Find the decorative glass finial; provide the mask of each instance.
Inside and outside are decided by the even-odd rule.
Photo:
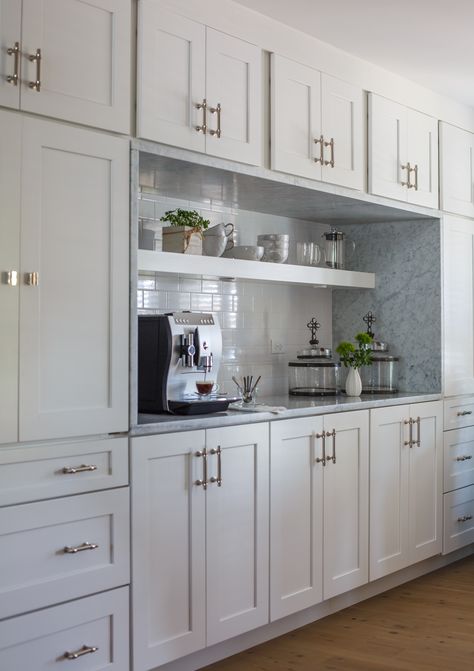
[[[317,332],[320,328],[320,324],[316,319],[314,316],[309,323],[308,321],[307,327],[311,332],[311,338],[309,342],[310,346],[314,346],[319,344],[319,340],[317,338]]]

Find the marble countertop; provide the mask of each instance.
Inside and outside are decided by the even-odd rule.
[[[358,397],[348,397],[344,395],[327,397],[295,397],[287,395],[280,395],[259,399],[259,405],[265,405],[282,409],[275,413],[263,410],[250,412],[230,409],[224,412],[192,416],[139,414],[137,425],[131,427],[130,436],[150,435],[236,425],[300,417],[346,411],[366,409],[440,400],[441,394],[429,394],[400,392],[396,394],[369,394]]]

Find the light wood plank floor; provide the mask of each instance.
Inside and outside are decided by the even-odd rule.
[[[463,560],[283,636],[207,667],[206,671],[472,671],[474,667],[474,555]]]

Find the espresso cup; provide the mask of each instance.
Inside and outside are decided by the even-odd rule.
[[[201,380],[195,382],[198,395],[205,396],[210,395],[213,391],[217,392],[219,388],[219,385],[213,381],[207,380]]]

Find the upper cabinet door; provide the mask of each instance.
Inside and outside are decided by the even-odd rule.
[[[0,0],[0,105],[19,109],[20,93],[21,41],[21,0]]]
[[[373,94],[369,94],[369,191],[373,194],[406,201],[408,177],[407,166],[407,119],[406,108],[399,104]]]
[[[261,48],[212,29],[207,28],[206,90],[207,106],[207,123],[206,146],[207,153],[217,156],[256,165],[262,164],[262,117],[263,79],[262,74],[263,58]]]
[[[443,277],[444,307],[443,311],[444,329],[444,393],[448,396],[454,396],[459,394],[474,393],[474,299],[473,295],[474,279],[474,221],[445,215],[443,223]]]
[[[364,159],[363,144],[364,136],[363,93],[361,89],[357,87],[323,73],[321,77],[322,125],[324,140],[324,161],[322,169],[322,177],[324,181],[360,190],[364,189]]]
[[[440,141],[441,157],[440,184],[441,210],[474,218],[474,134],[442,122],[440,122]]]
[[[22,120],[20,115],[1,110],[0,115],[0,126],[2,130],[0,137],[0,308],[1,319],[0,344],[0,443],[15,442],[18,438],[18,365],[19,263],[20,205],[21,159],[21,136]]]
[[[438,121],[432,117],[413,110],[407,110],[407,153],[411,168],[410,179],[410,187],[407,194],[407,200],[412,203],[437,209],[439,205],[438,190]]]
[[[123,431],[128,429],[128,299],[129,145],[128,140],[57,123],[28,118],[24,120],[22,155],[21,239],[22,279],[20,312],[20,441]]]
[[[142,0],[138,6],[138,15],[137,136],[198,151],[205,152],[206,108],[197,109],[197,105],[202,105],[205,99],[205,49],[206,31],[205,26],[166,10],[155,0]]]
[[[271,58],[271,137],[271,169],[321,180],[321,167],[323,151],[321,133],[321,76],[320,72],[272,53]]]
[[[23,0],[22,77],[21,105],[23,110],[128,134],[130,127],[131,1],[125,0]]]

